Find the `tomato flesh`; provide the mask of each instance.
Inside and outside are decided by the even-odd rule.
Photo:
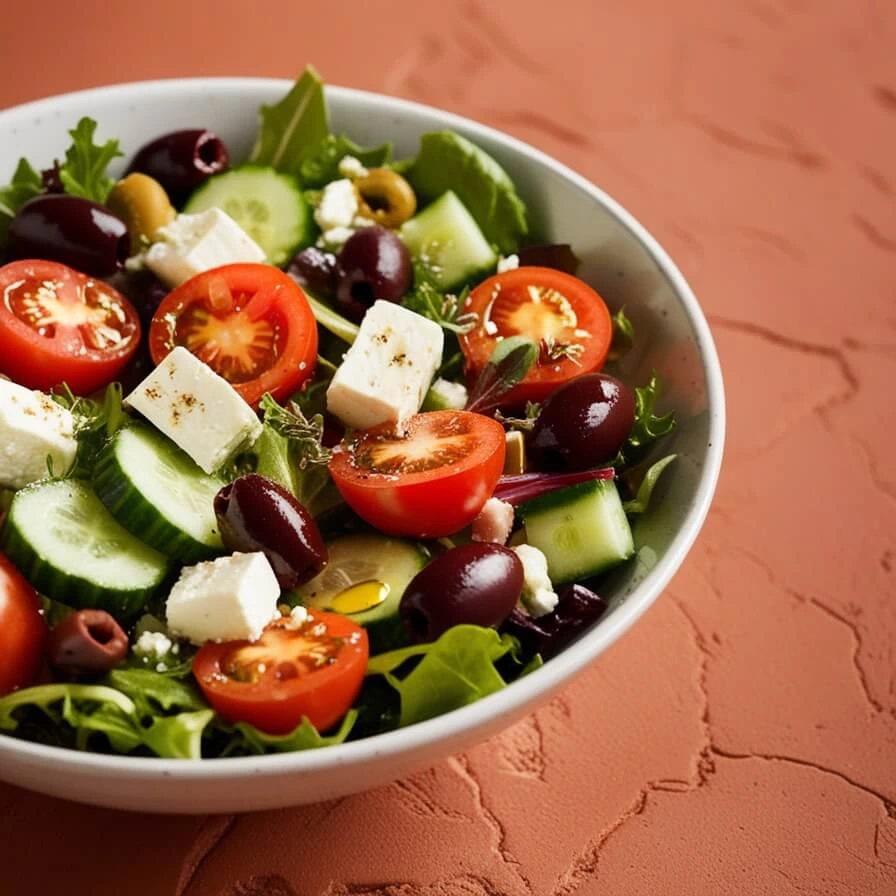
[[[6,264],[0,271],[0,370],[22,385],[46,391],[64,381],[75,394],[87,394],[106,385],[117,377],[138,348],[141,333],[138,315],[128,300],[108,284],[87,276],[59,263],[40,260],[26,260]]]
[[[312,374],[317,351],[317,326],[302,288],[279,269],[263,264],[233,264],[201,273],[171,292],[161,303],[153,316],[149,337],[151,357],[157,365],[174,346],[184,346],[229,382],[248,403],[255,406],[266,391],[279,400],[288,397]]]
[[[40,605],[36,592],[5,556],[0,553],[0,696],[31,683],[40,668],[48,628],[40,611]]]
[[[391,425],[385,424],[358,433],[335,452],[330,464],[330,472],[343,498],[362,519],[386,533],[418,537],[439,537],[457,532],[471,522],[491,495],[503,469],[506,438],[502,426],[491,418],[465,411],[434,411],[416,415],[407,422],[402,433],[396,433]]]
[[[212,707],[227,721],[249,723],[268,734],[285,734],[294,730],[305,716],[320,732],[332,728],[345,715],[359,692],[366,670],[368,651],[367,635],[364,629],[339,614],[313,611],[303,623],[296,626],[289,617],[271,622],[257,642],[240,641],[205,644],[195,656],[193,666],[194,676]]]
[[[473,380],[482,370],[500,339],[515,335],[527,336],[539,345],[539,358],[525,378],[502,398],[502,404],[517,406],[527,401],[542,401],[560,385],[575,376],[601,369],[607,357],[612,335],[612,323],[607,306],[592,288],[577,278],[556,269],[525,266],[490,277],[474,289],[465,301],[465,310],[478,316],[475,328],[459,338],[468,377]]]

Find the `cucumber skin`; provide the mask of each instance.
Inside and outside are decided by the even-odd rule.
[[[611,500],[618,504],[619,522],[629,526],[615,484],[612,480],[591,480],[551,492],[522,504],[516,510],[525,525],[526,543],[541,550],[548,560],[549,573],[554,584],[561,585],[590,578],[626,561],[635,553],[629,528],[628,550],[621,554],[605,535],[593,528],[597,518],[583,518],[576,524],[580,532],[583,527],[590,528],[591,544],[595,546],[593,559],[589,560],[580,554],[576,557],[577,565],[573,565],[566,556],[566,549],[557,548],[552,539],[544,540],[539,521],[542,516],[557,514],[566,509],[571,516],[565,521],[572,525],[577,506],[582,502]],[[533,523],[537,530],[532,533]]]
[[[143,498],[130,495],[132,489],[115,453],[115,438],[102,449],[95,466],[93,476],[93,486],[97,495],[110,513],[122,526],[149,546],[184,565],[189,565],[220,556],[226,552],[223,544],[218,548],[203,544],[173,525]]]
[[[139,589],[118,589],[99,585],[60,569],[48,559],[39,555],[20,531],[12,511],[0,532],[0,549],[38,592],[62,604],[79,609],[97,608],[105,610],[118,619],[123,620],[131,619],[143,611],[147,604],[170,580],[172,571],[168,568],[158,582],[150,587]]]

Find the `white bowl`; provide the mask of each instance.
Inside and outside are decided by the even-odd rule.
[[[324,800],[383,785],[497,733],[545,701],[627,630],[662,592],[696,539],[711,502],[721,463],[724,433],[724,395],[719,363],[709,329],[694,295],[678,269],[644,227],[599,188],[534,148],[473,121],[411,102],[344,88],[328,87],[327,95],[334,131],[344,131],[363,144],[393,140],[399,156],[414,154],[420,133],[445,127],[463,134],[496,157],[511,175],[546,240],[571,242],[583,262],[580,272],[615,309],[624,304],[636,328],[637,349],[626,361],[626,377],[639,383],[656,367],[666,382],[668,403],[679,412],[676,433],[662,446],[681,455],[664,480],[650,512],[634,526],[639,557],[615,576],[604,593],[612,605],[605,617],[554,660],[501,692],[433,720],[368,739],[319,750],[272,756],[186,761],[91,754],[40,745],[0,735],[0,778],[18,785],[73,800],[126,809],[188,813],[248,811]],[[50,98],[0,112],[0,183],[8,180],[20,155],[44,168],[68,146],[67,131],[85,114],[97,119],[101,138],[120,137],[127,158],[150,139],[176,128],[209,127],[221,135],[237,160],[246,156],[254,137],[258,105],[278,99],[290,86],[288,81],[233,78],[173,80],[120,85]]]

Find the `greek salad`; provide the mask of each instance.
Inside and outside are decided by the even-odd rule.
[[[194,759],[319,748],[431,719],[500,690],[556,655],[605,611],[600,579],[635,553],[629,519],[645,509],[657,479],[675,456],[658,457],[655,443],[673,429],[673,414],[656,412],[659,380],[625,384],[611,371],[637,337],[625,315],[578,277],[574,244],[543,244],[509,175],[483,150],[451,130],[422,134],[416,156],[395,159],[390,143],[369,148],[331,131],[321,80],[310,67],[280,102],[260,109],[258,137],[247,160],[234,160],[219,136],[203,128],[163,134],[137,151],[119,179],[109,173],[120,143],[97,138],[97,122],[83,117],[62,160],[20,160],[0,203],[0,734],[79,750]]]

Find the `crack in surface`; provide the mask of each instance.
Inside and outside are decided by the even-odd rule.
[[[804,169],[815,170],[826,167],[824,157],[805,148],[796,136],[786,129],[769,125],[765,128],[771,135],[779,138],[778,143],[766,143],[725,128],[712,121],[692,113],[684,116],[683,120],[708,136],[715,141],[729,148],[757,157],[793,163]]]
[[[403,807],[412,814],[424,818],[440,818],[450,820],[468,821],[468,816],[462,812],[442,806],[438,803],[423,785],[417,782],[416,775],[414,778],[398,780],[389,786],[399,792],[399,801]]]
[[[871,244],[880,249],[887,252],[896,253],[896,241],[888,237],[871,222],[863,216],[856,213],[851,217],[854,223],[860,231],[868,240]]]
[[[201,867],[218,847],[236,823],[236,815],[210,815],[204,820],[197,833],[192,848],[183,861],[181,871],[175,889],[175,896],[183,896],[189,889],[198,876]]]
[[[459,754],[448,759],[448,764],[469,787],[480,815],[491,830],[495,841],[494,848],[501,861],[511,869],[529,893],[534,892],[531,884],[523,872],[521,863],[510,851],[507,846],[507,831],[503,823],[486,803],[481,783],[472,769],[469,759],[465,754]]]

